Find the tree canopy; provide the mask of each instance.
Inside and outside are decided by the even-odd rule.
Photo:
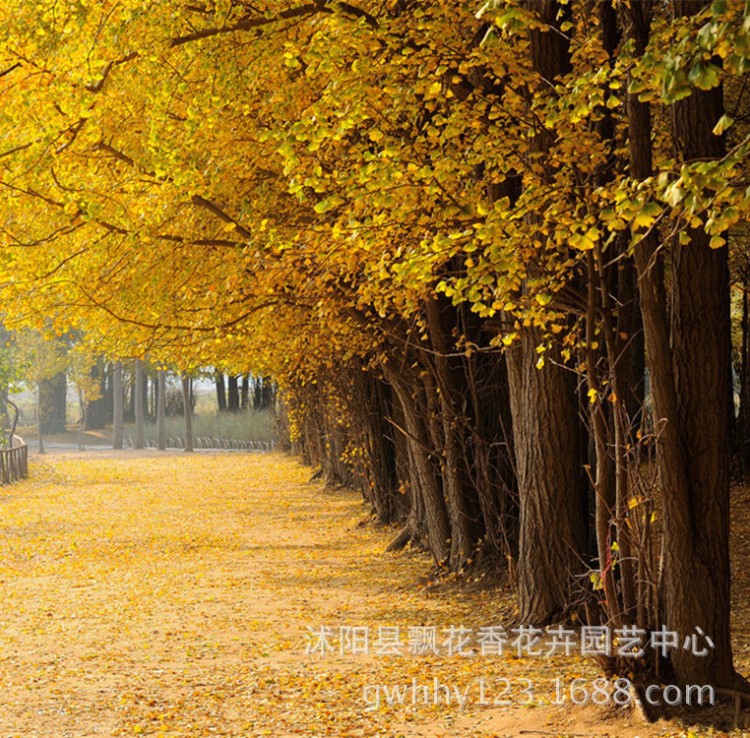
[[[701,674],[726,687],[735,684],[728,638],[728,589],[720,582],[695,605],[693,584],[714,569],[728,578],[726,547],[731,412],[728,255],[750,210],[747,74],[750,67],[750,14],[738,0],[650,0],[433,2],[383,1],[105,0],[8,0],[0,11],[0,268],[6,326],[81,330],[95,349],[114,358],[145,357],[189,371],[202,366],[274,376],[285,390],[295,435],[332,481],[357,482],[381,519],[404,522],[404,536],[430,549],[439,565],[461,571],[483,551],[518,577],[522,618],[541,622],[584,611],[583,578],[607,621],[656,628],[662,612],[680,633],[692,624],[714,633],[724,653],[706,666],[678,657],[672,666],[682,680]],[[643,471],[640,455],[649,444],[657,447],[658,482]],[[653,527],[654,515],[669,517],[672,533]],[[666,564],[659,562],[655,541],[666,535]],[[678,583],[664,595],[662,577]]]

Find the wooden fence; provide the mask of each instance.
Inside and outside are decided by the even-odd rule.
[[[0,449],[0,484],[4,485],[12,483],[21,479],[27,478],[28,474],[28,448],[25,442],[17,436],[12,436],[11,448]]]

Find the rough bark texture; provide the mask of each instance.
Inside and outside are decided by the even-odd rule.
[[[576,580],[583,570],[582,554],[586,539],[584,510],[585,491],[582,487],[580,441],[574,374],[555,362],[551,355],[541,370],[536,368],[541,337],[531,328],[523,330],[518,344],[509,350],[507,359],[520,506],[520,535],[517,571],[519,602],[522,621],[536,625],[549,623],[569,611],[575,600]],[[570,55],[567,37],[561,33],[538,29],[530,32],[530,51],[534,69],[542,76],[544,88],[570,69]],[[558,27],[568,11],[557,2],[545,0],[528,4],[543,22]],[[534,142],[534,149],[546,152],[552,139],[544,132]]]
[[[386,366],[386,375],[395,392],[401,407],[409,451],[410,460],[409,464],[411,487],[419,501],[422,513],[419,517],[424,523],[429,548],[438,564],[442,565],[450,561],[451,543],[451,532],[449,519],[438,474],[431,456],[431,448],[429,434],[424,417],[425,399],[419,396],[419,385],[411,383],[400,373]]]
[[[742,475],[746,477],[750,472],[750,331],[750,302],[749,298],[750,286],[750,279],[748,274],[749,264],[744,264],[742,279],[743,297],[742,324],[742,339],[739,370],[740,386],[739,411],[733,443],[733,449],[738,458]]]
[[[676,650],[671,660],[678,682],[732,686],[735,681],[729,637],[728,493],[730,357],[728,283],[726,251],[710,251],[705,234],[692,231],[693,241],[688,247],[674,246],[672,280],[673,308],[670,322],[658,235],[654,232],[641,239],[635,249],[657,444],[657,462],[662,490],[666,625],[685,637],[699,627],[712,637],[717,647],[706,657],[696,657],[685,650]],[[677,155],[685,159],[720,156],[721,141],[710,132],[722,112],[721,90],[694,94],[673,107],[673,136]],[[649,106],[629,95],[628,107],[630,175],[641,180],[652,174],[651,125]],[[633,3],[625,15],[628,34],[635,42],[636,53],[642,53],[648,40],[649,26],[645,6]],[[699,10],[702,3],[673,3],[676,16]]]
[[[428,358],[435,378],[435,402],[437,406],[432,416],[439,418],[439,427],[436,431],[439,442],[435,447],[441,451],[441,468],[445,498],[451,525],[451,548],[450,563],[452,569],[458,570],[473,556],[476,545],[484,532],[480,517],[479,502],[469,476],[466,450],[463,442],[467,424],[466,409],[462,407],[465,381],[459,382],[449,357],[453,347],[449,333],[443,323],[443,310],[453,313],[452,325],[456,324],[455,309],[443,299],[427,301],[425,308],[429,335],[433,349]]]
[[[528,330],[508,353],[508,368],[520,502],[520,535],[517,571],[519,602],[522,621],[536,625],[543,625],[555,620],[570,610],[580,584],[577,580],[584,568],[581,557],[586,537],[584,508],[585,490],[580,472],[581,463],[574,374],[557,365],[549,358],[542,369],[536,369],[538,336]]]
[[[685,593],[669,571],[666,581],[667,615],[670,627],[684,634],[699,626],[712,637],[717,646],[707,658],[697,658],[687,651],[676,651],[672,660],[679,679],[687,683],[699,683],[703,679],[719,685],[731,685],[734,677],[729,625],[730,604],[729,529],[729,494],[731,357],[728,248],[712,249],[707,245],[709,238],[702,229],[690,229],[691,242],[687,247],[676,244],[673,249],[673,298],[672,315],[673,367],[680,422],[680,437],[686,452],[686,472],[688,488],[688,527],[683,531],[667,525],[666,546],[668,554],[681,552],[683,545],[672,540],[680,535],[688,538],[691,551],[689,575],[698,591]],[[673,136],[677,155],[684,161],[721,157],[724,152],[723,137],[712,135],[712,128],[723,113],[722,88],[707,91],[695,90],[691,96],[673,106]],[[708,3],[677,1],[673,4],[676,16],[692,14]]]

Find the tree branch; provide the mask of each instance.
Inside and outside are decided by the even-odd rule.
[[[86,88],[89,92],[96,93],[100,92],[104,85],[110,73],[114,67],[124,64],[139,57],[139,52],[133,52],[120,59],[111,61],[110,61],[105,68],[102,74],[102,76],[97,83],[87,85]]]
[[[226,223],[234,225],[236,232],[248,239],[252,239],[252,234],[242,226],[233,218],[215,204],[200,195],[194,195],[191,200],[193,204],[202,207],[210,212]]]
[[[3,77],[10,73],[16,69],[21,67],[22,65],[19,61],[8,68],[0,72],[0,77]]]
[[[332,14],[338,9],[343,13],[359,19],[364,19],[371,28],[377,29],[379,24],[376,18],[366,11],[347,2],[333,2],[329,0],[316,0],[313,2],[286,9],[271,17],[263,16],[242,19],[233,24],[225,26],[205,28],[182,36],[174,37],[168,42],[171,47],[175,47],[191,42],[220,35],[252,30],[276,23],[281,21],[315,15],[319,13]]]

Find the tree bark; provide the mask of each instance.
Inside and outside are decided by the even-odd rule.
[[[750,289],[749,266],[746,262],[742,268],[742,287],[743,293],[742,306],[742,338],[739,373],[740,379],[740,390],[739,411],[733,448],[738,457],[743,476],[747,476],[750,471],[750,334],[750,302],[749,295]]]
[[[157,427],[157,449],[166,451],[166,371],[159,370],[157,376],[158,388],[156,413]]]
[[[87,430],[105,429],[109,416],[109,411],[112,404],[111,399],[108,395],[108,387],[106,366],[104,361],[101,357],[91,368],[91,377],[98,380],[100,387],[100,396],[96,399],[86,403],[84,423],[83,427]]]
[[[142,360],[135,360],[135,376],[134,380],[135,384],[134,410],[135,414],[134,445],[134,449],[143,449],[145,441],[144,436],[145,430],[144,423],[145,425],[144,386],[143,380],[144,374],[144,369]]]
[[[227,403],[225,381],[223,373],[216,372],[215,379],[217,402],[218,412],[227,412]]]
[[[451,529],[451,544],[450,565],[452,570],[458,570],[473,557],[475,548],[484,532],[480,517],[479,503],[475,490],[470,484],[466,450],[461,448],[467,422],[458,409],[464,390],[455,379],[448,356],[452,347],[444,326],[441,311],[452,309],[444,300],[432,299],[425,303],[425,313],[429,336],[433,351],[426,359],[431,365],[435,376],[436,412],[440,426],[436,446],[441,452],[441,465],[444,491]]]
[[[118,361],[114,364],[112,382],[113,390],[112,394],[113,406],[113,449],[119,450],[123,448],[123,425],[124,403],[123,380],[123,370],[122,363]]]
[[[667,571],[666,588],[668,626],[684,635],[699,627],[712,636],[716,646],[707,657],[696,657],[687,650],[677,650],[671,658],[679,679],[686,683],[706,683],[729,687],[735,680],[730,635],[729,494],[729,467],[731,448],[731,353],[728,248],[712,249],[704,229],[688,229],[692,242],[686,246],[675,244],[672,251],[673,310],[672,317],[673,366],[681,440],[684,447],[688,490],[687,528],[666,525],[665,545],[668,561],[673,562],[687,544],[691,550],[688,575],[691,585],[685,588]],[[684,161],[720,158],[724,153],[724,139],[711,132],[724,111],[722,87],[708,91],[694,90],[691,96],[674,103],[672,129],[677,156]],[[675,17],[692,15],[710,2],[674,0]]]
[[[655,230],[641,238],[633,250],[638,274],[657,446],[657,463],[662,491],[664,550],[664,591],[667,627],[684,638],[700,626],[717,644],[706,657],[696,657],[688,650],[677,649],[670,657],[678,682],[732,687],[736,682],[729,636],[728,495],[729,425],[729,324],[728,277],[725,250],[710,251],[704,232],[690,231],[693,241],[687,247],[673,247],[673,306],[671,330],[658,236]],[[721,89],[703,93],[697,91],[673,107],[673,138],[677,153],[682,159],[720,155],[719,142],[710,132],[722,112]],[[638,180],[652,175],[651,122],[649,105],[629,94],[628,107],[630,174]],[[643,54],[649,37],[648,7],[634,2],[625,12],[625,26],[638,54]],[[699,10],[704,3],[673,3],[676,15]]]
[[[228,380],[227,407],[228,412],[238,412],[240,408],[239,391],[238,381],[239,377],[235,375],[229,375]]]
[[[249,408],[249,398],[250,382],[250,378],[248,374],[244,374],[242,378],[240,390],[240,408],[243,412]]]
[[[42,380],[38,383],[40,423],[42,434],[53,434],[64,433],[66,429],[67,395],[67,382],[65,373],[61,372],[51,378]]]
[[[555,621],[571,610],[581,585],[578,580],[583,570],[582,554],[586,538],[585,504],[586,492],[581,470],[580,438],[574,373],[558,365],[559,357],[548,356],[543,368],[536,369],[537,354],[536,349],[542,338],[530,329],[523,332],[518,345],[510,347],[507,355],[512,419],[520,504],[520,535],[517,571],[519,602],[522,622],[540,626]]]
[[[419,498],[422,514],[419,522],[425,526],[427,541],[430,551],[439,565],[444,565],[450,560],[451,544],[451,531],[445,502],[433,462],[430,456],[430,443],[425,419],[418,409],[422,405],[415,396],[419,390],[419,385],[410,381],[386,363],[384,369],[386,377],[393,388],[400,404],[405,426],[401,431],[406,433],[410,459],[411,487]]]
[[[192,417],[193,413],[192,402],[192,388],[190,378],[183,374],[182,381],[182,388],[185,428],[185,446],[184,450],[187,452],[193,452],[194,448],[193,438]]]
[[[575,375],[563,367],[559,355],[548,355],[542,369],[536,367],[541,336],[534,328],[524,328],[517,344],[510,348],[507,356],[514,443],[519,489],[520,511],[519,558],[517,568],[519,603],[522,621],[536,625],[543,625],[562,617],[574,607],[579,577],[583,570],[582,556],[586,539],[584,507],[586,496],[582,467]],[[569,42],[565,34],[555,32],[571,10],[555,0],[529,0],[527,4],[549,28],[530,30],[530,53],[534,68],[540,76],[540,94],[547,94],[546,88],[571,68]],[[548,151],[552,141],[550,133],[542,132],[533,141],[533,148],[540,152]]]

